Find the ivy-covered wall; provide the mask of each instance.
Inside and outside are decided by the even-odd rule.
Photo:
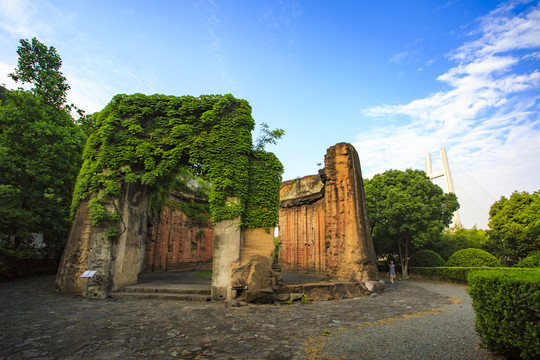
[[[247,101],[235,98],[231,95],[207,95],[197,97],[135,94],[115,96],[105,109],[96,115],[97,127],[86,143],[83,158],[83,165],[76,184],[71,212],[75,212],[81,200],[89,199],[92,224],[111,224],[111,237],[116,236],[114,224],[122,217],[118,209],[112,212],[107,205],[121,195],[127,182],[147,186],[151,193],[167,193],[182,171],[188,171],[201,177],[211,184],[209,196],[211,216],[214,222],[240,217],[242,228],[270,227],[278,224],[279,192],[283,168],[276,156],[259,149],[254,150],[251,133],[255,124],[251,114],[251,108]]]

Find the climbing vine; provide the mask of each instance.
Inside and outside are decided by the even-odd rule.
[[[253,147],[251,133],[254,127],[251,109],[247,101],[235,98],[231,95],[212,95],[196,97],[134,94],[130,95],[117,95],[96,117],[96,129],[90,136],[86,144],[83,157],[83,165],[78,177],[72,205],[72,213],[76,210],[81,200],[89,200],[91,219],[94,224],[111,224],[120,220],[121,214],[114,204],[129,183],[145,186],[153,195],[153,205],[159,204],[174,186],[183,181],[181,174],[187,172],[195,174],[211,184],[208,195],[213,222],[241,217],[241,227],[269,227],[277,224],[282,166],[274,154]]]
[[[278,158],[272,153],[266,152],[262,150],[255,150],[250,160],[249,173],[249,194],[243,218],[243,225],[246,227],[263,227],[268,228],[277,225],[277,220],[275,214],[275,209],[279,209],[280,199],[280,189],[282,177],[283,167]]]

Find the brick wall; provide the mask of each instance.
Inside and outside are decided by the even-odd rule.
[[[204,225],[199,224],[188,217],[179,209],[174,210],[169,207],[165,207],[156,219],[151,220],[148,225],[144,268],[146,271],[203,270],[211,270],[212,266],[213,246],[213,229],[210,222]]]

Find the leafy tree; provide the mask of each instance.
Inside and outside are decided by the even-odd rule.
[[[29,233],[42,233],[46,243],[52,251],[59,251],[68,235],[70,226],[69,211],[74,184],[81,162],[83,136],[67,112],[44,103],[40,97],[24,91],[8,91],[6,103],[0,106],[0,236],[4,241],[5,248],[17,251],[28,247],[30,242]]]
[[[65,101],[65,93],[69,88],[59,70],[61,61],[54,48],[48,48],[34,38],[31,43],[22,39],[18,52],[20,56],[18,69],[11,75],[16,81],[31,82],[36,86],[30,91],[2,89],[0,101],[0,251],[11,255],[22,256],[35,255],[32,244],[32,232],[42,234],[50,256],[59,254],[68,235],[71,224],[69,212],[72,192],[81,163],[81,158],[84,136],[69,113],[70,107],[60,107]]]
[[[531,194],[524,192],[519,192],[515,191],[508,199],[503,196],[491,206],[490,213],[489,226],[491,230],[488,233],[489,237],[489,241],[487,245],[487,250],[503,258],[510,263],[515,263],[528,256],[532,252],[540,250],[540,192],[537,191]]]
[[[424,171],[407,169],[406,171],[390,170],[382,174],[375,175],[372,179],[364,181],[367,207],[375,247],[378,254],[385,254],[398,252],[404,277],[408,275],[408,258],[411,247],[420,247],[428,242],[431,237],[436,236],[451,222],[452,214],[459,206],[455,194],[445,194],[440,187],[432,183]]]
[[[79,115],[79,120],[78,118],[76,122],[79,127],[85,136],[85,138],[88,138],[92,132],[96,129],[97,125],[96,121],[97,117],[97,113],[89,115],[84,113],[82,110],[78,109],[77,111]]]
[[[34,84],[33,93],[42,97],[45,102],[59,109],[66,101],[67,92],[70,88],[60,70],[62,62],[54,47],[48,47],[40,42],[35,37],[30,41],[21,38],[17,52],[19,56],[18,61],[18,66],[13,73],[8,75],[16,82],[29,83]]]
[[[273,130],[269,130],[269,126],[265,123],[261,123],[260,127],[261,135],[258,137],[256,142],[253,147],[256,151],[263,151],[266,144],[272,144],[276,145],[278,140],[282,138],[285,133],[286,132],[282,129],[277,128]]]
[[[469,229],[460,228],[460,229],[454,231],[452,230],[444,231],[440,234],[429,239],[427,243],[422,248],[434,251],[440,255],[444,260],[448,260],[453,253],[459,250],[469,248],[484,248],[488,241],[488,236],[485,230],[475,228]]]
[[[540,251],[535,251],[528,256],[517,264],[516,263],[516,267],[539,268],[540,268]]]

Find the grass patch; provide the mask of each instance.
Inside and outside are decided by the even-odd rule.
[[[212,271],[196,271],[194,274],[199,277],[205,278],[209,278],[208,279],[212,277]]]

